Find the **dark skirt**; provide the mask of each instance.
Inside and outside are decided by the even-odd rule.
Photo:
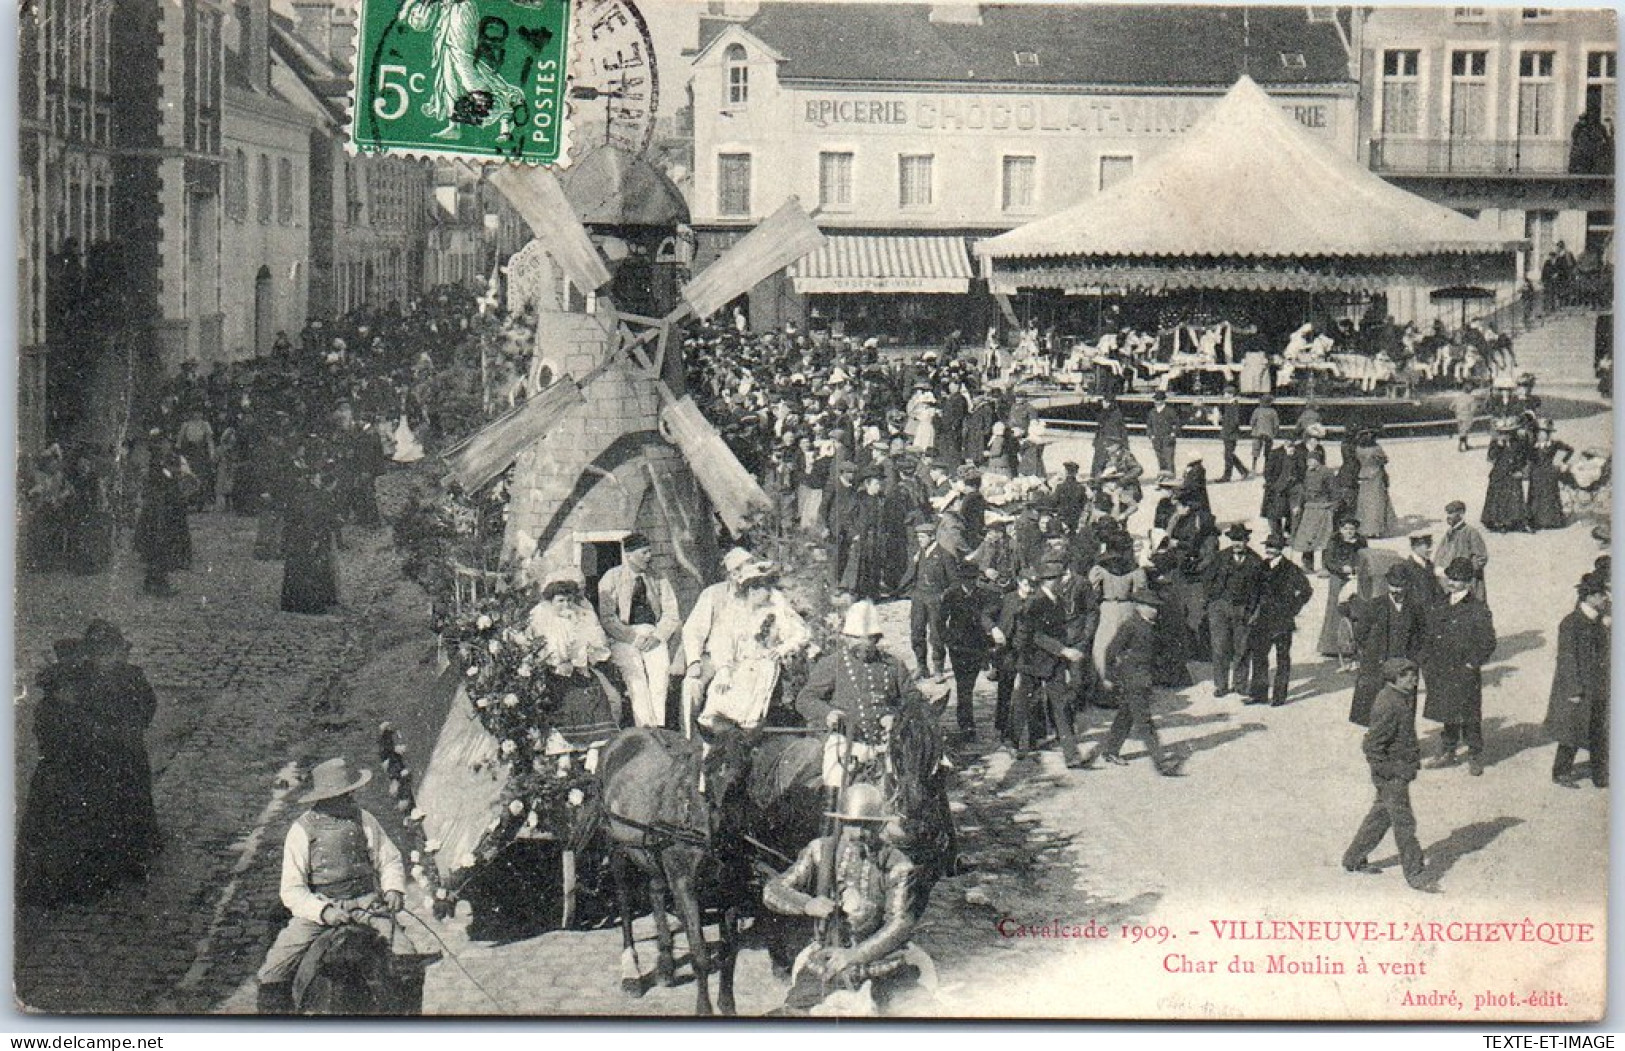
[[[1499,532],[1525,530],[1529,525],[1528,512],[1521,479],[1509,473],[1499,475],[1492,470],[1487,489],[1481,520],[1486,528]]]
[[[1566,523],[1561,497],[1561,487],[1558,470],[1548,463],[1544,465],[1536,464],[1530,471],[1527,507],[1528,513],[1528,524],[1535,529],[1561,529]]]

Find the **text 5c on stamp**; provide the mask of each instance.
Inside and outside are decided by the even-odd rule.
[[[566,141],[564,123],[571,0],[364,0],[359,21],[351,137],[357,152],[452,155],[477,160],[505,160],[549,165],[558,161]]]

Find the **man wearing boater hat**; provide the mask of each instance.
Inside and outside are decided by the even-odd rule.
[[[376,818],[356,804],[353,793],[370,781],[370,771],[352,772],[344,758],[334,758],[318,764],[312,771],[312,788],[299,799],[312,807],[294,822],[285,837],[279,898],[292,916],[271,947],[258,974],[258,1012],[264,1014],[285,1014],[294,1012],[291,984],[305,950],[325,929],[352,923],[371,922],[387,933],[389,920],[366,912],[380,903],[392,914],[404,907],[405,875],[400,854]]]
[[[924,905],[910,900],[915,867],[911,859],[881,834],[894,816],[887,811],[882,792],[872,784],[853,784],[842,793],[838,810],[827,815],[840,821],[840,832],[810,841],[787,871],[769,881],[763,888],[763,902],[776,913],[817,919],[824,938],[800,963],[784,1006],[774,1015],[804,1015],[837,990],[854,990],[872,979],[871,991],[881,1008],[897,989],[920,976],[920,968],[910,961],[924,956],[908,944]],[[819,874],[828,868],[833,873],[831,897],[819,895]]]

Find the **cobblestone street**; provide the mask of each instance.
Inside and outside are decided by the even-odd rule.
[[[205,513],[193,516],[194,570],[176,575],[177,597],[156,600],[140,593],[140,572],[126,550],[106,574],[30,576],[18,586],[17,663],[19,688],[17,794],[23,801],[34,761],[31,747],[32,681],[48,658],[53,639],[78,636],[91,616],[109,617],[120,625],[159,696],[159,709],[148,739],[164,846],[147,887],[126,888],[92,907],[20,911],[16,921],[15,990],[21,1005],[43,1011],[146,1012],[207,1011],[251,974],[284,914],[276,898],[281,836],[289,819],[289,780],[312,761],[345,749],[360,762],[372,759],[375,724],[330,709],[344,697],[344,671],[355,668],[367,634],[365,610],[376,608],[402,587],[384,530],[354,533],[341,560],[343,611],[311,618],[277,611],[282,563],[253,560],[254,520]]]

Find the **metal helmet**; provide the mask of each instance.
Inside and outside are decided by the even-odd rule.
[[[885,822],[893,819],[880,788],[870,784],[859,783],[850,786],[841,794],[838,811],[828,815],[844,821],[859,822]]]

